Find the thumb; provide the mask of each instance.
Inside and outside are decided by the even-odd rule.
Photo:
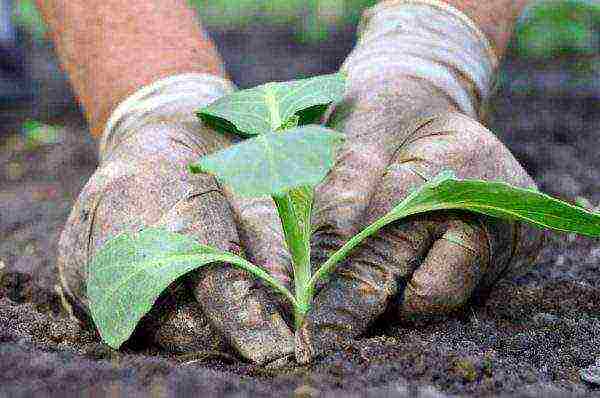
[[[349,257],[315,299],[312,310],[307,316],[302,326],[296,333],[296,360],[301,363],[308,363],[315,357],[335,347],[339,347],[346,341],[360,335],[366,331],[370,323],[380,316],[386,309],[390,301],[397,293],[403,277],[408,275],[414,270],[432,242],[431,224],[430,220],[424,220],[390,225],[384,228],[376,235],[366,240],[355,254]]]

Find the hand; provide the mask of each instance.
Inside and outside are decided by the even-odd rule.
[[[316,355],[364,332],[371,322],[387,310],[404,319],[439,317],[462,308],[470,298],[489,289],[502,277],[511,271],[520,271],[539,250],[543,235],[540,231],[515,223],[509,223],[464,212],[436,212],[390,225],[357,249],[326,286],[318,293],[312,310],[298,334],[297,358],[302,362],[307,362]],[[425,119],[414,125],[384,172],[373,159],[385,158],[377,147],[350,141],[341,157],[341,162],[323,185],[319,189],[314,214],[316,231],[313,246],[317,263],[354,234],[388,212],[414,189],[444,169],[454,170],[460,178],[500,180],[522,187],[535,187],[534,183],[502,143],[487,129],[472,119],[456,112]],[[348,189],[351,180],[354,190]]]
[[[258,264],[263,264],[275,275],[284,280],[288,272],[289,261],[275,207],[270,200],[240,200],[222,192],[214,179],[206,175],[192,176],[186,167],[203,155],[222,148],[231,143],[232,137],[212,132],[195,119],[194,111],[202,105],[202,84],[187,89],[193,94],[182,101],[171,103],[145,113],[139,110],[120,120],[113,134],[103,138],[100,166],[83,189],[62,234],[59,247],[59,270],[62,287],[68,299],[86,312],[86,265],[95,252],[110,238],[122,232],[136,231],[147,226],[158,226],[193,236],[200,242],[224,250],[242,252]],[[293,353],[294,342],[292,333],[279,313],[278,305],[259,288],[248,274],[231,267],[218,265],[193,273],[182,287],[198,302],[161,300],[165,305],[153,312],[154,338],[157,343],[173,351],[195,351],[212,349],[211,345],[222,346],[223,340],[232,345],[242,357],[262,364]],[[171,93],[181,95],[182,87],[174,87]],[[177,296],[187,297],[177,289]],[[217,331],[221,338],[214,338]],[[144,99],[137,101],[143,105]]]
[[[312,222],[315,229],[312,245],[313,263],[317,266],[353,235],[385,214],[416,188],[445,169],[453,170],[459,178],[498,180],[522,187],[535,187],[534,183],[505,146],[487,129],[476,120],[482,118],[484,101],[488,99],[497,61],[485,38],[458,11],[439,6],[389,0],[382,2],[364,14],[358,44],[344,64],[350,83],[345,100],[332,111],[329,123],[346,134],[347,140],[334,169],[316,191]],[[544,233],[519,224],[504,222],[466,212],[444,212],[440,211],[399,221],[386,227],[358,247],[316,295],[313,308],[296,334],[296,359],[302,363],[365,332],[370,324],[385,312],[401,319],[438,319],[464,307],[472,297],[481,295],[511,271],[522,271],[541,247]]]

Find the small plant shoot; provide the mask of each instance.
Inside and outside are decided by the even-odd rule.
[[[247,271],[287,299],[292,305],[295,326],[299,327],[310,310],[317,283],[326,279],[356,246],[388,224],[412,215],[439,210],[460,209],[509,220],[522,221],[541,228],[577,233],[592,237],[600,237],[600,215],[551,197],[536,190],[518,188],[502,182],[457,179],[451,171],[444,172],[427,182],[409,195],[388,213],[350,239],[312,274],[310,262],[311,210],[315,186],[323,180],[335,163],[336,150],[343,142],[343,134],[322,126],[309,123],[330,103],[340,101],[344,95],[345,76],[340,73],[282,83],[269,83],[252,89],[242,90],[218,100],[198,112],[198,116],[217,129],[226,129],[248,139],[223,150],[203,157],[189,168],[193,173],[209,173],[241,196],[271,196],[275,202],[293,265],[293,292],[257,264],[253,264],[238,255],[203,245],[184,235],[160,229],[150,228],[134,233],[123,233],[109,240],[90,261],[87,289],[92,317],[104,341],[115,349],[130,337],[139,320],[149,311],[160,294],[175,280],[191,271],[212,263],[227,263]]]

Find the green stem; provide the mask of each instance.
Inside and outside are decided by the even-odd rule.
[[[306,304],[301,304],[297,302],[297,303],[294,307],[294,324],[295,330],[298,330],[302,325],[306,316],[308,313],[311,307],[311,303],[309,302]],[[309,297],[312,302],[312,296],[306,296]]]
[[[310,284],[311,276],[310,249],[304,237],[302,229],[294,209],[293,203],[288,193],[273,196],[281,221],[287,245],[292,257],[292,262],[294,274],[294,290],[295,294],[294,317],[294,323],[298,328],[310,308],[312,298]]]

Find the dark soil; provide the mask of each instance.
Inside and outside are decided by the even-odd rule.
[[[285,395],[304,396],[418,396],[437,397],[449,394],[543,396],[600,395],[600,386],[581,381],[580,371],[600,359],[600,242],[570,235],[554,235],[532,271],[516,279],[502,282],[485,301],[442,323],[420,325],[379,323],[367,337],[321,359],[309,367],[293,367],[276,370],[255,367],[226,356],[172,357],[152,349],[112,351],[99,343],[94,333],[84,330],[62,312],[55,288],[56,241],[75,198],[96,166],[95,147],[84,132],[85,126],[62,79],[47,74],[52,70],[51,52],[36,45],[33,51],[40,56],[33,67],[41,92],[39,100],[29,108],[1,111],[0,142],[0,269],[0,326],[0,396],[62,395],[75,392],[79,395],[174,396],[200,395],[255,396]],[[493,104],[493,127],[545,191],[572,201],[581,196],[592,205],[600,204],[600,73],[587,78],[588,84],[572,74],[562,61],[537,65],[512,58],[503,67],[504,82]],[[325,45],[293,45],[290,32],[260,28],[242,32],[214,33],[236,83],[243,87],[264,82],[334,71],[352,46],[352,32],[335,33]],[[59,144],[35,146],[27,144],[15,129],[28,116],[65,126]]]

